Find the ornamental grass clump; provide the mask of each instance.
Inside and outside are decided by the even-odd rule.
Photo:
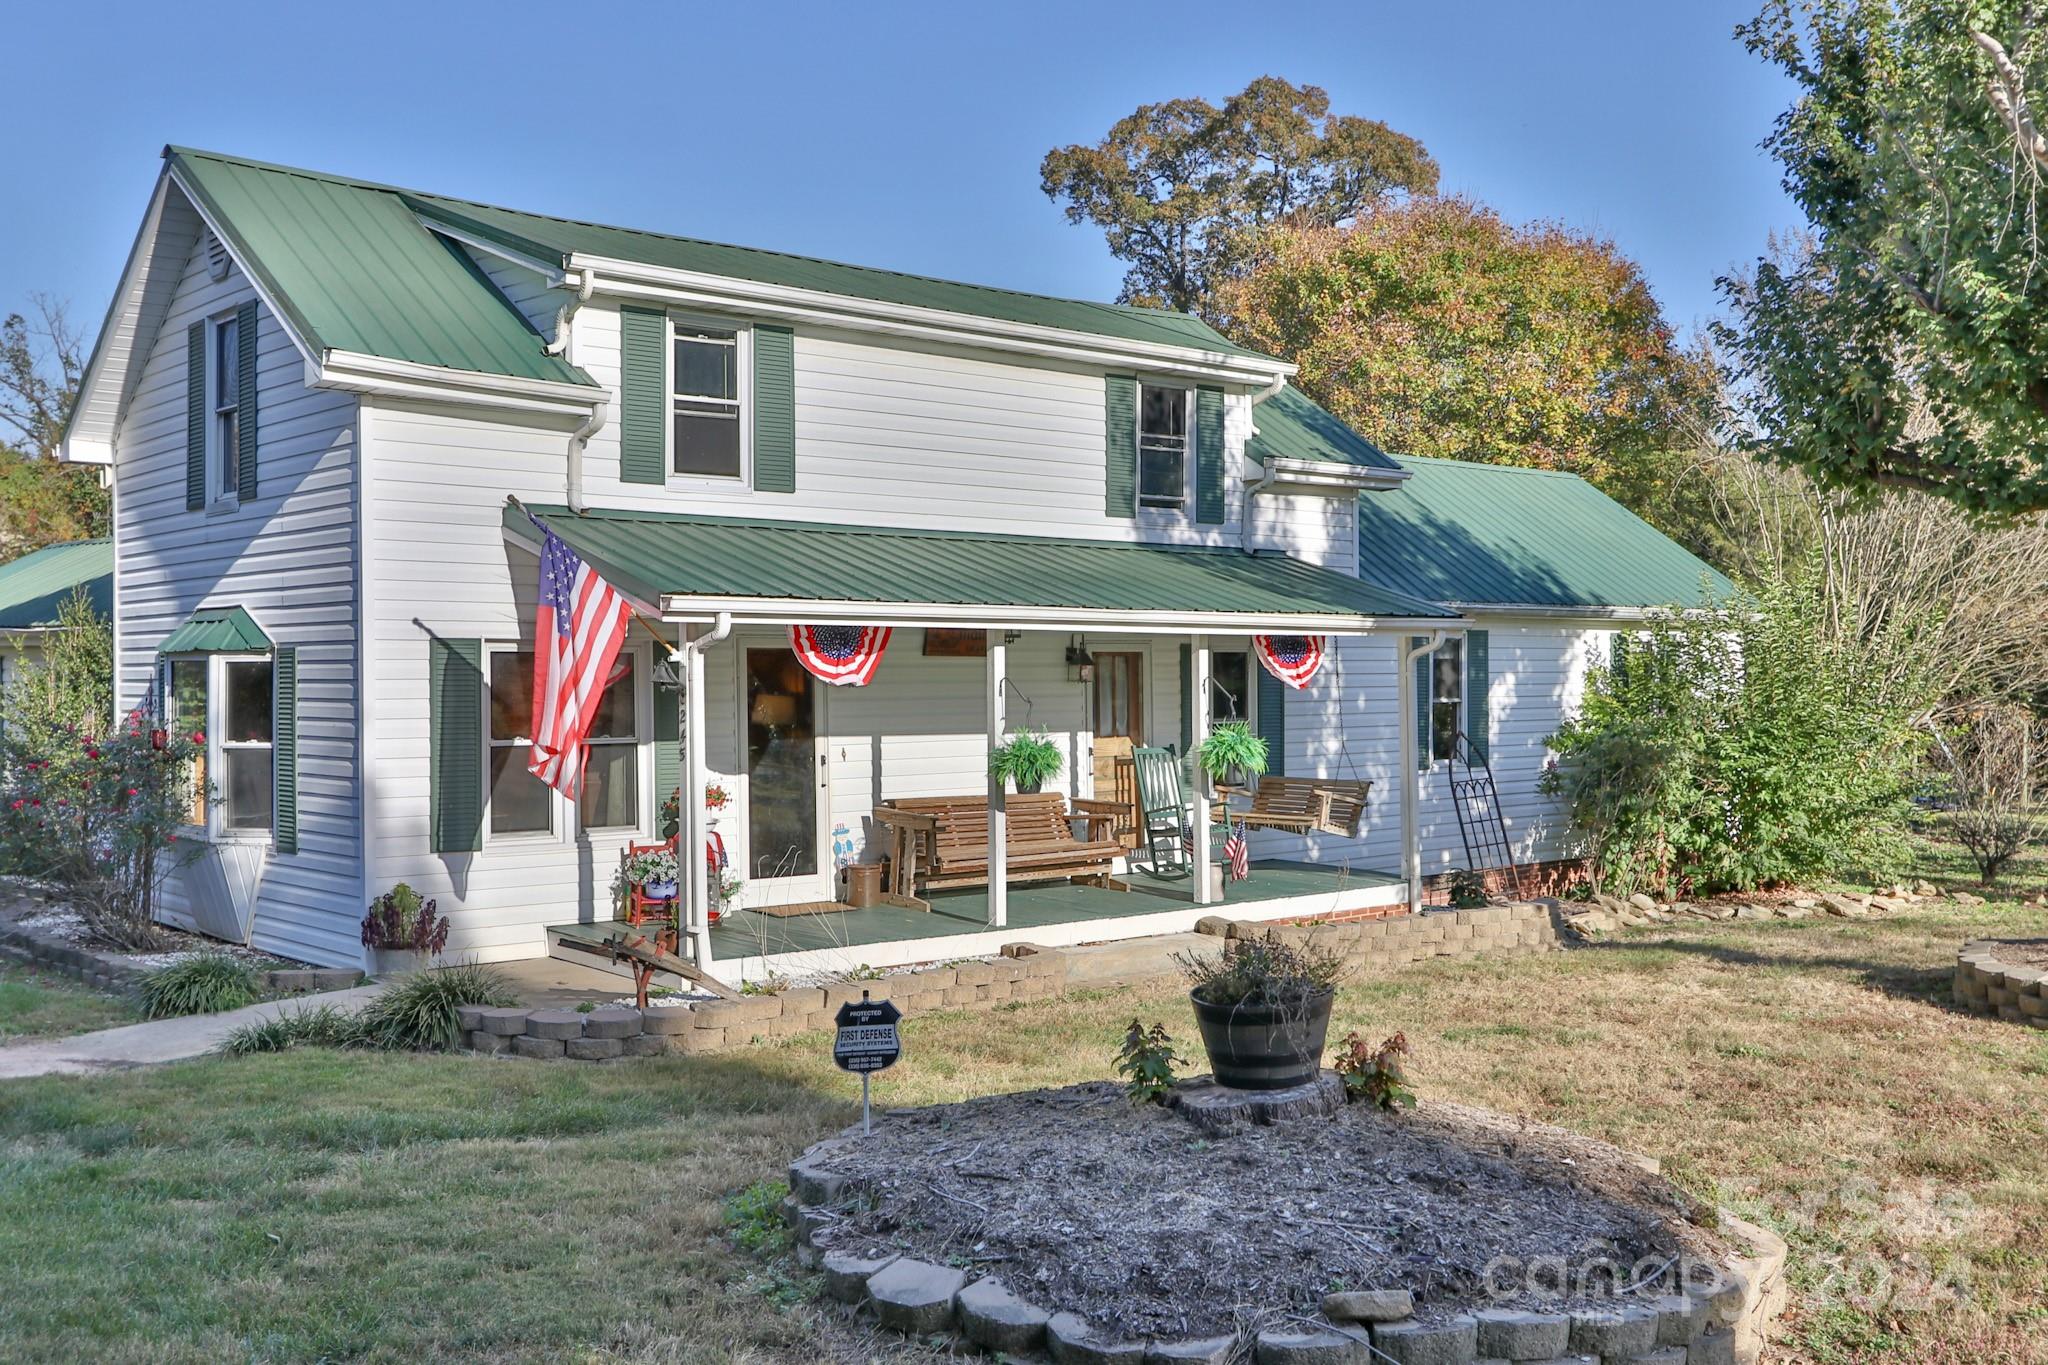
[[[390,1050],[446,1050],[454,1047],[462,1036],[457,1011],[466,1006],[503,1007],[517,1004],[517,996],[505,974],[490,966],[471,963],[406,975],[374,997],[356,1018],[359,1030],[353,1044]]]
[[[1191,985],[1195,998],[1204,1004],[1229,1007],[1250,1005],[1288,1010],[1304,1009],[1333,990],[1346,971],[1339,954],[1311,943],[1294,944],[1268,939],[1239,941],[1234,949],[1215,956],[1180,953],[1175,958]]]
[[[232,1031],[221,1043],[219,1050],[223,1055],[234,1056],[281,1052],[300,1046],[342,1047],[356,1044],[362,1035],[358,1017],[328,1004],[281,1012],[271,1019],[244,1025]]]
[[[211,953],[185,959],[147,974],[140,987],[147,1018],[156,1019],[227,1011],[256,1003],[261,996],[256,971],[246,962],[224,953]]]

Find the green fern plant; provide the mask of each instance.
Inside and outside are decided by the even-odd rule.
[[[1020,793],[1036,791],[1049,779],[1058,775],[1063,765],[1063,759],[1058,745],[1042,732],[1026,731],[1016,735],[989,753],[989,772],[992,778],[1010,781]]]
[[[1199,765],[1212,781],[1221,782],[1230,777],[1256,777],[1264,773],[1270,764],[1267,740],[1252,731],[1248,724],[1240,721],[1218,723],[1197,750]]]

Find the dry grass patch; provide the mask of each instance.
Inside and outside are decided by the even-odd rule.
[[[798,1363],[938,1359],[812,1306],[789,1260],[740,1252],[727,1237],[728,1200],[855,1115],[857,1086],[830,1066],[825,1037],[812,1034],[726,1055],[595,1067],[307,1051],[86,1079],[57,1078],[0,1085],[0,1260],[12,1268],[0,1357],[167,1361],[300,1359]],[[2048,933],[2048,913],[2004,905],[1868,921],[1745,922],[1630,932],[1596,948],[1521,960],[1448,960],[1344,987],[1331,1034],[1408,1032],[1420,1095],[1526,1114],[1659,1157],[1679,1183],[1771,1225],[1793,1242],[1795,1302],[1785,1360],[2015,1363],[2047,1359],[2048,1034],[1958,1014],[1946,1002],[1954,948],[1969,937]],[[1102,1079],[1133,1012],[1196,1044],[1184,994],[1165,985],[907,1020],[905,1061],[877,1082],[882,1107]],[[1962,1286],[1962,1302],[1915,1310],[1898,1292],[1921,1281]]]

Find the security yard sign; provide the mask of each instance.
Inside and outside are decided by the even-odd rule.
[[[898,1023],[903,1015],[891,1000],[873,1001],[864,990],[861,1001],[844,1003],[837,1012],[833,1060],[840,1069],[860,1074],[862,1080],[863,1132],[871,1135],[870,1078],[872,1073],[892,1066],[902,1056]]]

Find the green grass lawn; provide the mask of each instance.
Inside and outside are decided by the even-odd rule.
[[[658,1059],[603,1067],[313,1051],[0,1086],[0,1359],[786,1362],[937,1360],[810,1307],[797,1270],[731,1246],[727,1201],[857,1114],[857,1086],[832,1068],[817,1034],[719,1057]],[[1742,922],[1632,931],[1594,948],[1524,959],[1445,960],[1346,987],[1333,1032],[1408,1033],[1421,1097],[1469,1101],[1562,1124],[1661,1158],[1674,1178],[1780,1230],[1793,1243],[1794,1310],[1780,1360],[2018,1362],[2048,1358],[2048,1034],[1954,1013],[1946,998],[1956,944],[1983,934],[2048,934],[2048,913],[2004,903],[1972,909],[1940,905],[1882,921]],[[1120,1028],[1135,1014],[1163,1021],[1196,1049],[1184,996],[1164,986],[909,1019],[904,1062],[877,1082],[880,1105],[909,1105],[1106,1076]],[[1900,1302],[1923,1281],[1959,1299]]]
[[[134,1006],[122,997],[89,988],[67,978],[19,964],[0,964],[0,1045],[36,1039],[64,1036],[133,1022],[140,1017]]]

